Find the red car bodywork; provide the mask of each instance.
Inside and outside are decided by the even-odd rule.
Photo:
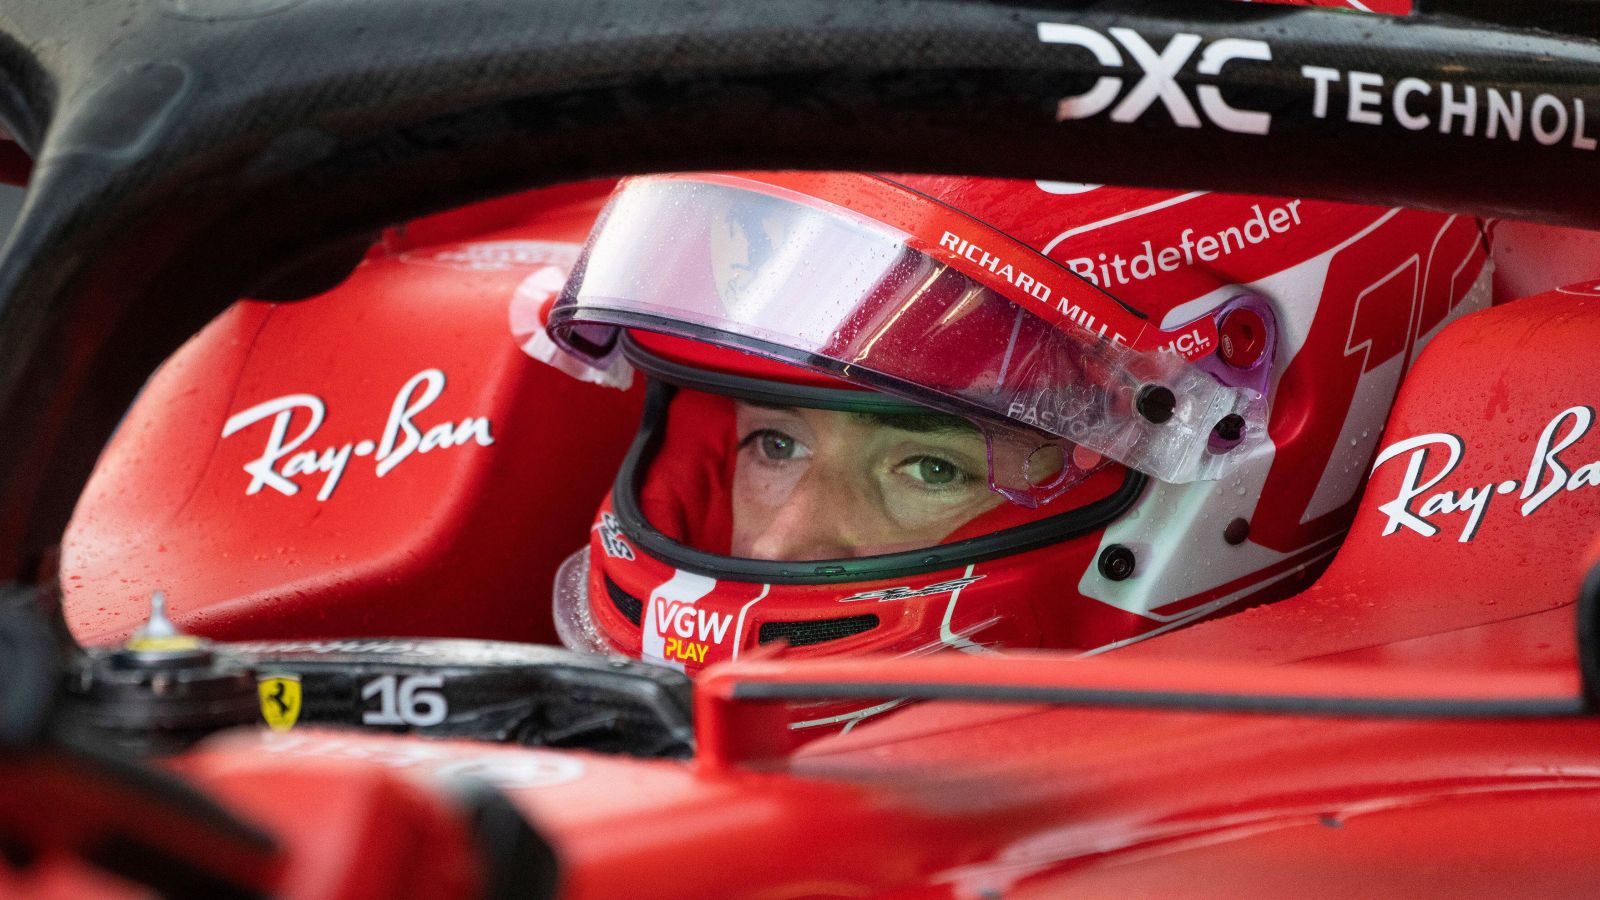
[[[385,264],[361,266],[325,304],[238,303],[195,338],[153,378],[104,456],[63,549],[63,581],[73,629],[88,644],[123,638],[142,622],[144,598],[155,588],[169,592],[178,621],[219,639],[390,634],[464,636],[554,644],[548,589],[557,564],[580,545],[637,422],[638,396],[579,383],[547,366],[533,364],[509,338],[507,298],[559,257],[562,276],[609,191],[608,183],[570,186],[536,198],[537,226],[527,227],[530,198],[512,198],[392,231],[371,255]],[[247,465],[267,454],[281,414],[285,429],[269,468],[290,476],[255,486]],[[229,419],[285,400],[283,414],[272,410],[222,437]],[[309,452],[341,469],[298,473],[294,456]],[[388,470],[371,458],[392,423],[395,427]],[[442,442],[426,438],[443,424],[450,433]]]
[[[1592,849],[1600,797],[1600,719],[1594,718],[1593,621],[1580,626],[1574,602],[1600,558],[1594,538],[1600,451],[1593,425],[1600,301],[1593,239],[1576,232],[1493,222],[1499,305],[1450,325],[1423,352],[1403,384],[1349,536],[1317,585],[1300,595],[1083,661],[1056,654],[793,661],[749,658],[708,671],[696,686],[698,755],[689,763],[330,730],[233,731],[159,763],[158,774],[0,742],[0,896],[147,896],[148,891],[107,874],[117,849],[98,843],[109,832],[138,835],[145,862],[181,879],[209,868],[253,893],[302,897],[472,896],[490,892],[496,873],[475,845],[480,830],[453,792],[463,777],[490,781],[555,848],[564,897],[1143,896],[1591,896],[1600,871]],[[578,546],[632,427],[634,396],[582,387],[528,362],[504,339],[505,307],[459,303],[459,284],[514,292],[550,247],[481,247],[499,239],[575,242],[604,190],[590,186],[545,196],[534,233],[522,199],[428,220],[387,236],[380,253],[417,258],[356,271],[337,305],[235,306],[154,376],[85,494],[60,559],[70,624],[85,641],[117,641],[143,618],[151,589],[169,589],[180,624],[217,638],[433,633],[549,641],[547,583],[557,560]],[[856,687],[933,698],[795,749],[778,699]],[[51,150],[40,169],[55,178],[130,158],[160,131],[135,132],[117,105],[119,127]],[[305,427],[307,442],[257,469],[277,414],[290,411],[278,448]],[[380,478],[371,455],[386,436],[414,446]],[[215,11],[265,16],[298,5],[268,0]],[[90,84],[114,89],[142,71],[184,71],[141,64]],[[450,136],[423,128],[382,150]],[[1359,7],[1401,12],[1407,0],[1365,0]],[[582,424],[582,445],[560,440],[569,423]],[[231,430],[228,421],[252,407],[262,416]],[[216,100],[227,86],[212,81],[194,94]],[[1583,78],[1556,56],[1557,78]]]
[[[496,782],[556,848],[565,897],[1184,896],[1590,894],[1600,870],[1589,849],[1600,801],[1600,722],[1555,718],[1448,721],[1191,712],[949,700],[918,704],[794,751],[778,705],[741,694],[750,684],[869,683],[1356,698],[1563,700],[1580,693],[1573,604],[1592,555],[1586,541],[1600,508],[1600,443],[1581,412],[1600,392],[1591,349],[1600,343],[1600,290],[1584,284],[1497,306],[1448,326],[1421,355],[1404,384],[1379,448],[1402,447],[1372,475],[1350,535],[1326,574],[1305,594],[1071,664],[1057,655],[743,662],[711,671],[697,685],[697,759],[684,763],[315,730],[221,736],[169,765],[285,842],[261,882],[292,896],[449,896],[473,891],[479,877],[428,774],[474,774]],[[631,430],[636,396],[582,385],[528,361],[505,339],[505,308],[453,303],[453,287],[491,282],[508,294],[539,265],[536,248],[494,241],[579,241],[604,189],[590,185],[539,197],[537,225],[499,231],[528,212],[512,203],[422,223],[387,239],[412,264],[359,269],[336,305],[237,305],[168,363],[130,414],[81,504],[62,556],[70,622],[90,642],[120,638],[139,620],[149,589],[169,591],[179,623],[218,639],[432,633],[548,641],[548,572],[579,544]],[[402,382],[429,366],[447,371],[444,389],[412,417],[420,430],[484,416],[493,444],[466,438],[408,458],[382,479],[355,453],[327,504],[264,489],[247,496],[245,464],[263,454],[263,436],[216,437],[242,406],[316,387],[327,417],[304,445],[319,452],[378,438]],[[44,869],[15,889],[71,892],[82,873]],[[295,478],[304,495],[322,489],[325,471]],[[581,427],[590,442],[576,451],[560,434]]]

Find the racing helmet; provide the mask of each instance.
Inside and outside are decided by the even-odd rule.
[[[568,646],[643,658],[691,672],[769,644],[789,654],[1052,647],[1098,653],[1220,612],[1294,594],[1327,563],[1348,523],[1402,371],[1446,321],[1488,303],[1488,265],[1478,222],[1462,217],[1307,200],[976,178],[835,173],[677,173],[624,180],[603,211],[570,277],[526,347],[582,377],[622,385],[637,371],[648,381],[643,423],[583,548],[557,574],[556,627]],[[851,542],[852,494],[786,475],[771,507],[801,500],[812,537],[758,553],[736,519],[742,454],[796,452],[765,428],[741,434],[741,418],[768,413],[889,426],[893,432],[962,431],[958,471],[910,457],[922,482],[972,478],[992,500],[900,542]]]

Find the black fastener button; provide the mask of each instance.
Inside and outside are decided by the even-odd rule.
[[[1140,415],[1155,424],[1161,424],[1171,419],[1176,405],[1176,398],[1171,390],[1161,385],[1148,385],[1140,390],[1136,400],[1136,408]]]
[[[1103,577],[1113,581],[1122,581],[1132,576],[1134,572],[1136,561],[1133,551],[1126,546],[1118,544],[1106,547],[1099,556],[1098,563],[1098,568]]]
[[[1216,437],[1220,440],[1231,444],[1239,441],[1243,435],[1245,424],[1243,417],[1237,414],[1229,414],[1218,421],[1213,430]]]
[[[1248,538],[1250,531],[1250,524],[1245,518],[1235,518],[1225,527],[1224,538],[1228,545],[1238,545],[1242,543]]]

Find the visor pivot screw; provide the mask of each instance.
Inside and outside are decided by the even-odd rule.
[[[1176,405],[1176,399],[1171,389],[1158,385],[1148,385],[1140,390],[1136,400],[1136,408],[1140,415],[1152,423],[1161,424],[1171,419]]]
[[[1219,354],[1225,364],[1238,369],[1250,369],[1261,357],[1265,348],[1266,326],[1261,316],[1256,312],[1247,308],[1231,310],[1223,319],[1219,329]]]
[[[1240,441],[1244,432],[1245,424],[1243,417],[1237,414],[1230,414],[1225,416],[1214,425],[1213,434],[1215,440],[1223,445],[1223,449],[1229,449]]]
[[[1132,550],[1123,545],[1117,544],[1106,547],[1098,557],[1098,569],[1102,576],[1112,581],[1122,581],[1132,576],[1135,569],[1136,559]]]
[[[1250,531],[1250,524],[1245,518],[1235,518],[1226,526],[1223,537],[1227,544],[1236,546],[1242,543],[1248,538]]]

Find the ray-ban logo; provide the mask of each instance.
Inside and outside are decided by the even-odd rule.
[[[1435,519],[1464,512],[1467,516],[1456,540],[1469,543],[1476,535],[1492,499],[1498,495],[1518,494],[1520,515],[1527,518],[1562,493],[1600,486],[1600,459],[1573,467],[1570,448],[1587,434],[1595,419],[1592,407],[1575,405],[1557,414],[1544,428],[1535,446],[1533,456],[1522,480],[1513,478],[1450,490],[1432,491],[1458,468],[1467,453],[1464,439],[1451,433],[1430,433],[1402,440],[1384,449],[1375,459],[1374,470],[1395,459],[1405,457],[1406,467],[1397,495],[1377,508],[1387,517],[1382,534],[1390,536],[1403,528],[1430,538],[1442,531]]]

